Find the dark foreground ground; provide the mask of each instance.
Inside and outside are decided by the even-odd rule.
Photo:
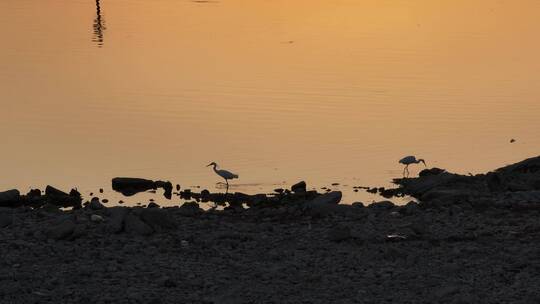
[[[24,209],[2,210],[2,218],[12,216],[12,224],[0,230],[0,303],[364,303],[540,303],[540,213],[535,210],[521,211],[493,208],[477,211],[465,206],[424,210],[412,205],[406,208],[395,207],[388,209],[382,206],[369,208],[358,207],[347,215],[331,215],[320,218],[290,215],[279,209],[267,215],[226,212],[218,215],[209,213],[191,216],[181,215],[180,209],[166,209],[167,216],[176,223],[176,227],[143,236],[138,229],[112,234],[107,210],[92,211],[88,210],[68,214]],[[106,222],[95,223],[89,220],[91,214],[102,214]],[[67,228],[65,222],[76,225]],[[390,234],[400,235],[389,239]]]
[[[0,209],[0,303],[540,303],[540,207],[539,190],[540,158],[526,166],[495,171],[489,175],[468,177],[435,171],[420,178],[401,181],[401,192],[422,198],[422,203],[397,207],[386,201],[366,207],[360,204],[345,206],[339,204],[340,193],[319,194],[314,200],[299,199],[271,206],[203,212],[195,203],[173,208],[150,208],[104,207],[96,201],[81,209],[63,212],[49,203],[41,208],[21,207]]]

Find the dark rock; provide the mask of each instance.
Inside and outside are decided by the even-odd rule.
[[[59,206],[50,203],[46,203],[40,208],[43,210],[47,212],[54,213],[60,213],[62,212]]]
[[[173,186],[171,182],[157,181],[155,183],[155,187],[164,189],[164,197],[168,199],[171,199],[172,197],[172,192]]]
[[[353,205],[351,206],[358,208],[364,208],[365,206],[363,202],[355,202],[351,204]]]
[[[204,210],[200,208],[198,203],[196,202],[187,202],[183,204],[182,204],[179,209],[179,213],[184,216],[193,216],[201,214],[203,211]]]
[[[105,208],[103,204],[99,201],[99,198],[93,197],[88,205],[88,209],[89,208],[92,210],[100,210],[104,208]]]
[[[247,203],[251,200],[251,196],[240,192],[237,192],[232,195],[229,195],[227,199],[230,205],[233,206],[242,206],[243,203]]]
[[[183,200],[184,199],[188,200],[192,198],[192,194],[191,189],[184,189],[184,190],[180,192],[180,196]]]
[[[125,220],[125,231],[128,233],[145,236],[149,235],[153,233],[153,229],[147,224],[138,217],[135,215],[130,213],[126,215]]]
[[[27,198],[30,197],[40,197],[41,195],[41,190],[39,189],[32,189],[26,194]]]
[[[160,208],[160,207],[157,203],[153,202],[150,202],[147,206],[147,208]]]
[[[292,184],[291,191],[292,191],[296,193],[302,193],[306,192],[306,188],[307,186],[305,181],[301,181],[297,183],[293,185]]]
[[[140,217],[142,220],[156,231],[163,229],[170,229],[176,227],[176,223],[167,211],[163,209],[153,208],[145,209],[141,211]]]
[[[3,191],[5,192],[0,192],[0,207],[17,207],[22,204],[21,203],[21,198],[20,193],[18,190],[14,189],[13,190]]]
[[[430,176],[434,175],[438,175],[443,173],[447,171],[445,170],[440,168],[432,167],[434,168],[430,168],[422,170],[419,174],[420,177]]]
[[[80,194],[77,190],[73,189],[71,190],[70,195],[58,189],[48,185],[46,188],[45,193],[48,202],[62,207],[70,207],[79,208],[81,207],[82,199]]]
[[[108,220],[107,226],[109,231],[113,233],[118,233],[124,230],[124,222],[126,217],[129,212],[128,208],[124,207],[113,207],[107,209],[108,213],[109,213],[110,217]]]
[[[340,191],[334,191],[329,193],[320,195],[313,200],[312,200],[310,204],[314,205],[325,204],[338,204],[341,200],[342,196],[342,192]]]
[[[8,226],[12,224],[13,222],[13,218],[12,214],[2,213],[0,213],[0,228],[3,228]]]
[[[496,172],[507,173],[535,173],[540,171],[540,156],[536,157],[533,157],[511,165],[497,169]]]
[[[448,202],[467,201],[473,193],[466,189],[465,190],[459,189],[433,189],[421,195],[421,200],[425,202],[428,201],[438,200]]]
[[[69,196],[74,197],[79,197],[79,198],[81,197],[81,193],[76,189],[71,189],[71,192],[70,190]]]
[[[57,240],[66,239],[70,237],[73,233],[75,231],[76,225],[73,221],[74,220],[64,220],[64,221],[58,224],[48,228],[46,231],[46,236],[51,239]]]
[[[491,172],[486,175],[486,180],[488,188],[491,192],[499,192],[506,191],[507,187],[506,182],[501,174],[495,172]]]
[[[340,225],[337,225],[329,230],[328,233],[328,238],[330,241],[337,242],[343,241],[351,238],[351,231],[349,227]]]
[[[204,202],[208,202],[210,198],[210,193],[207,189],[203,189],[205,190],[202,190],[200,194],[201,196],[202,201]]]
[[[342,214],[347,212],[351,210],[352,206],[346,205],[339,205],[342,195],[342,193],[338,191],[325,194],[319,196],[313,200],[306,203],[306,210],[309,215],[316,217],[323,217],[328,216],[334,214]]]
[[[45,194],[45,195],[55,197],[53,196],[57,196],[64,197],[69,196],[69,194],[58,189],[49,185],[46,187]]]
[[[154,181],[146,179],[138,178],[117,177],[112,179],[112,189],[116,191],[121,193],[126,196],[131,196],[137,193],[146,191],[151,189],[155,189]]]
[[[378,202],[375,202],[369,205],[368,204],[368,208],[378,210],[385,210],[394,208],[396,206],[390,201],[382,201]]]

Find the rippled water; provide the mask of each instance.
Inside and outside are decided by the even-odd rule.
[[[0,121],[2,188],[18,187],[24,189],[51,184],[63,187],[77,186],[88,192],[109,185],[111,176],[134,176],[167,179],[187,187],[195,184],[214,191],[219,180],[206,166],[212,160],[241,175],[234,190],[252,193],[266,191],[303,179],[316,188],[340,182],[348,201],[378,199],[366,194],[352,192],[352,185],[386,185],[403,170],[396,160],[411,153],[426,159],[429,165],[463,173],[484,171],[540,153],[540,138],[540,39],[540,2],[532,0],[516,2],[508,1],[235,1],[196,2],[179,0],[127,1],[8,0],[0,2],[0,26],[3,35],[0,51],[0,96],[3,117]]]

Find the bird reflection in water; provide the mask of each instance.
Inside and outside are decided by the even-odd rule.
[[[96,0],[96,18],[94,19],[93,26],[93,33],[94,35],[92,41],[96,43],[98,47],[102,47],[104,43],[104,35],[103,33],[106,28],[105,25],[105,20],[102,18],[101,13],[100,0]]]

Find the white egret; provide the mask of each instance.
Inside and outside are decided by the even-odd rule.
[[[416,157],[414,156],[407,156],[398,161],[400,162],[398,163],[404,164],[405,166],[403,173],[404,178],[405,177],[405,173],[407,174],[406,177],[409,177],[409,173],[408,166],[411,164],[417,164],[421,162],[427,167],[426,163],[425,163],[424,159],[416,159]]]
[[[207,166],[207,167],[212,166],[215,173],[224,179],[225,179],[227,187],[227,190],[229,186],[228,181],[229,180],[230,180],[238,178],[238,175],[233,173],[226,170],[221,170],[223,169],[218,170],[217,167],[218,167],[217,163],[213,162],[208,165]]]

